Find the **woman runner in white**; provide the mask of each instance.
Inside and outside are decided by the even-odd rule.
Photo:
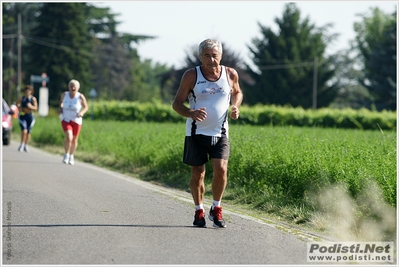
[[[74,163],[74,152],[76,151],[78,144],[78,140],[83,120],[82,117],[87,112],[88,108],[87,102],[85,97],[82,93],[78,92],[80,88],[80,83],[76,80],[71,80],[68,85],[69,91],[63,93],[60,100],[60,115],[62,127],[64,131],[65,135],[64,148],[65,152],[63,160],[63,163],[73,165]]]

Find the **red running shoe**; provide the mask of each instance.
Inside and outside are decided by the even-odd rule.
[[[196,210],[195,213],[193,224],[195,226],[202,227],[206,227],[205,214],[203,209],[198,209],[200,210]]]
[[[213,221],[213,225],[214,227],[218,227],[225,228],[226,226],[226,224],[223,218],[222,213],[222,207],[220,206],[215,206],[213,210],[211,206],[211,208],[208,216],[211,221]]]

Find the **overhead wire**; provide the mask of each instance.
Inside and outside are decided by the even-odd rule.
[[[44,40],[36,37],[32,37],[24,35],[21,35],[21,37],[29,42],[31,42],[39,45],[48,47],[60,50],[77,53],[80,54],[88,55],[92,55],[92,53],[87,51],[79,50],[71,48],[67,45],[53,43],[48,41],[48,38],[44,38],[47,39],[45,42]],[[3,35],[3,39],[19,38],[17,34],[9,34],[7,35]],[[110,58],[115,58],[115,55],[105,55],[102,57],[112,59]],[[56,41],[59,42],[58,38]],[[101,46],[100,49],[102,49]],[[69,41],[64,41],[67,42]]]

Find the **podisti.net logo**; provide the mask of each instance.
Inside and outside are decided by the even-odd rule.
[[[307,242],[307,262],[317,262],[354,263],[390,263],[394,262],[394,242]]]

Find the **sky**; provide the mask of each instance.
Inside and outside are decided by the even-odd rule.
[[[99,7],[109,7],[112,13],[119,14],[115,19],[121,22],[116,29],[120,32],[141,35],[155,36],[157,38],[144,41],[136,46],[140,59],[151,59],[153,63],[159,63],[178,68],[183,66],[185,56],[191,47],[208,38],[215,38],[219,40],[231,50],[241,56],[246,63],[251,63],[248,46],[252,45],[252,38],[260,38],[260,28],[258,23],[265,27],[269,27],[276,33],[277,27],[275,18],[282,18],[284,7],[289,1],[106,1],[91,3]],[[349,48],[349,41],[354,39],[356,35],[352,25],[356,22],[361,22],[360,14],[370,14],[370,7],[378,7],[385,13],[391,13],[396,11],[398,1],[294,1],[301,12],[301,21],[306,17],[317,27],[321,27],[332,22],[329,34],[339,34],[337,40],[327,46],[326,54],[332,54],[340,50]]]

